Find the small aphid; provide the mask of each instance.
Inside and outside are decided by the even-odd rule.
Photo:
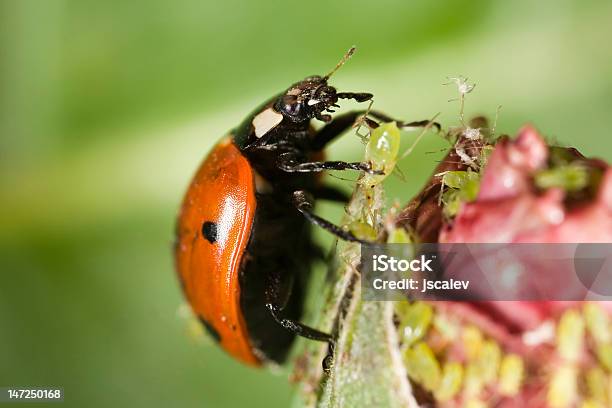
[[[456,215],[460,208],[462,202],[470,202],[476,199],[480,186],[480,173],[468,170],[469,171],[448,171],[436,174],[437,177],[441,177],[441,186],[439,198],[439,205],[444,204],[444,213],[447,217],[452,218]]]
[[[444,364],[442,371],[442,377],[440,381],[439,387],[435,390],[434,394],[438,402],[442,402],[449,401],[457,395],[461,387],[463,376],[463,366],[456,362],[448,362]]]
[[[568,365],[564,365],[557,368],[553,375],[548,389],[547,398],[548,405],[552,408],[564,408],[573,406],[576,402],[578,398],[578,391],[577,387],[578,379],[578,373],[575,367]]]
[[[486,340],[483,345],[475,362],[479,369],[480,374],[485,384],[490,384],[496,380],[501,362],[502,354],[501,350],[498,344],[491,340]]]
[[[468,77],[459,76],[457,77],[447,77],[447,78],[450,82],[444,84],[444,85],[448,85],[454,83],[456,84],[458,91],[462,96],[472,92],[476,85],[475,83],[471,84],[468,83]]]
[[[520,390],[521,385],[523,381],[525,368],[524,367],[524,363],[521,357],[515,354],[511,354],[504,356],[501,362],[499,373],[499,382],[498,384],[501,395],[508,396],[516,396]]]
[[[592,367],[587,371],[586,376],[586,384],[589,395],[593,400],[603,403],[607,402],[608,396],[608,380],[605,373],[601,368],[597,367]]]
[[[597,357],[599,361],[607,370],[612,371],[612,344],[607,343],[605,344],[601,344],[596,346],[596,351]]]
[[[412,347],[406,349],[403,356],[408,371],[408,375],[416,382],[420,384],[424,388],[429,391],[433,391],[438,388],[441,378],[441,370],[439,362],[431,349],[425,342],[419,342]]]
[[[410,155],[413,150],[420,141],[421,139],[430,128],[436,124],[435,120],[439,115],[441,113],[438,113],[432,117],[427,124],[423,128],[410,147],[402,154],[401,159],[403,159]]]
[[[487,408],[487,404],[483,401],[479,399],[477,399],[473,398],[475,399],[470,399],[467,401],[465,403],[464,407],[467,408]]]
[[[481,129],[479,128],[472,128],[468,126],[463,130],[462,134],[464,137],[470,140],[478,140],[482,139]]]
[[[462,124],[465,125],[464,118],[464,108],[465,96],[469,93],[475,88],[476,84],[469,84],[467,77],[460,76],[456,77],[447,77],[450,82],[445,83],[444,85],[456,84],[459,94],[459,98],[453,98],[448,101],[454,101],[458,99],[460,102],[460,119]]]
[[[423,302],[415,302],[411,304],[407,302],[403,302],[398,305],[398,312],[400,319],[400,323],[398,329],[400,332],[403,344],[409,346],[422,339],[430,328],[433,318],[434,312],[431,306]]]
[[[477,158],[473,157],[472,157],[467,153],[463,144],[459,143],[458,142],[455,146],[455,152],[459,157],[464,164],[475,169],[478,167],[476,162]]]
[[[360,184],[370,186],[380,184],[394,169],[397,162],[401,140],[400,131],[395,122],[384,123],[372,130],[365,150],[365,161],[370,163],[372,170],[384,172],[381,174],[377,174],[365,173],[360,180]]]
[[[564,312],[558,324],[557,331],[557,350],[559,354],[565,361],[572,362],[577,362],[581,356],[583,349],[585,326],[582,316],[575,310],[569,310]]]
[[[560,166],[548,169],[541,170],[535,174],[535,185],[541,189],[560,188],[568,192],[576,192],[586,188],[590,180],[589,179],[589,169],[579,164],[569,164],[564,166]]]
[[[586,324],[588,331],[597,344],[604,344],[609,343],[612,339],[612,334],[610,328],[610,319],[606,311],[598,304],[590,302],[585,305],[583,309]]]
[[[469,398],[477,398],[481,393],[485,385],[482,377],[479,371],[478,365],[471,361],[467,363],[465,370],[463,394]]]
[[[462,339],[465,350],[466,356],[468,360],[474,360],[479,354],[483,346],[484,341],[482,333],[479,329],[474,326],[469,326],[464,329],[462,335]]]

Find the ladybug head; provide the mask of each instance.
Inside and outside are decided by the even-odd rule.
[[[354,99],[360,102],[366,101],[371,99],[373,95],[368,93],[351,93],[337,92],[336,89],[328,84],[328,80],[332,74],[346,62],[355,51],[355,47],[352,47],[332,71],[325,76],[310,76],[299,82],[294,84],[289,88],[279,97],[275,103],[275,110],[283,114],[283,116],[293,122],[299,123],[308,121],[315,118],[328,123],[331,119],[331,115],[323,112],[327,112],[334,113],[333,107],[339,107],[337,103],[339,99]]]

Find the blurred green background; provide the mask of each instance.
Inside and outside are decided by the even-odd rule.
[[[458,124],[457,103],[447,102],[457,94],[453,87],[443,85],[448,75],[465,74],[478,84],[466,103],[466,113],[494,115],[497,105],[503,105],[497,127],[502,132],[513,134],[523,122],[532,122],[553,140],[578,147],[586,154],[611,159],[610,114],[612,110],[612,1],[386,1],[241,1],[1,0],[0,5],[0,269],[0,386],[50,385],[64,387],[67,406],[283,407],[292,399],[286,371],[275,373],[240,366],[208,341],[189,335],[189,322],[178,313],[182,300],[173,270],[170,248],[176,210],[192,173],[212,144],[260,102],[306,75],[328,72],[350,45],[357,44],[360,50],[332,81],[342,90],[374,92],[377,108],[406,119],[425,119],[440,111],[439,119],[446,126]],[[407,200],[433,168],[443,142],[430,135],[401,166],[407,179],[390,178],[389,196]],[[331,147],[329,157],[358,160],[363,151],[355,136],[348,135]],[[338,221],[343,209],[323,204],[318,211]]]

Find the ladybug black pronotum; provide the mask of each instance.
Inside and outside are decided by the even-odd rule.
[[[361,102],[371,100],[372,93],[339,92],[328,84],[328,78],[355,52],[352,47],[332,72],[325,76],[310,76],[296,83],[258,108],[215,146],[202,163],[188,189],[179,213],[175,253],[177,269],[184,292],[193,310],[205,327],[227,352],[235,358],[250,365],[260,365],[267,361],[283,362],[296,334],[314,340],[332,342],[330,335],[298,323],[302,313],[304,280],[318,251],[312,241],[308,220],[344,240],[359,241],[354,235],[312,213],[314,199],[346,201],[346,194],[321,184],[317,173],[326,170],[352,170],[371,171],[369,164],[360,162],[322,161],[325,146],[351,126],[364,111],[349,112],[332,119],[331,114],[339,99],[351,99]],[[328,123],[317,132],[310,123],[313,119]],[[430,121],[411,122],[403,126],[424,126]],[[379,113],[371,112],[373,116],[383,120],[392,120]]]

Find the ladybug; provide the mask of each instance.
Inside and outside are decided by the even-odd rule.
[[[300,323],[305,280],[313,261],[322,253],[313,242],[308,221],[325,229],[343,240],[360,241],[354,235],[313,213],[313,199],[324,199],[345,202],[347,197],[343,192],[322,184],[316,173],[327,170],[358,170],[376,174],[366,162],[323,161],[323,151],[326,145],[350,127],[364,111],[349,112],[332,119],[331,114],[339,99],[352,99],[362,103],[373,98],[371,93],[339,92],[328,84],[329,77],[355,52],[352,47],[332,72],[324,76],[311,76],[294,84],[259,107],[214,147],[198,169],[186,193],[179,214],[176,232],[175,261],[183,291],[194,312],[208,332],[231,356],[249,365],[257,366],[270,361],[280,363],[285,360],[295,335],[334,344],[330,335]],[[316,131],[311,122],[315,119],[328,124]],[[404,126],[424,126],[430,121],[411,122]],[[372,112],[376,118],[387,120],[383,114]]]

